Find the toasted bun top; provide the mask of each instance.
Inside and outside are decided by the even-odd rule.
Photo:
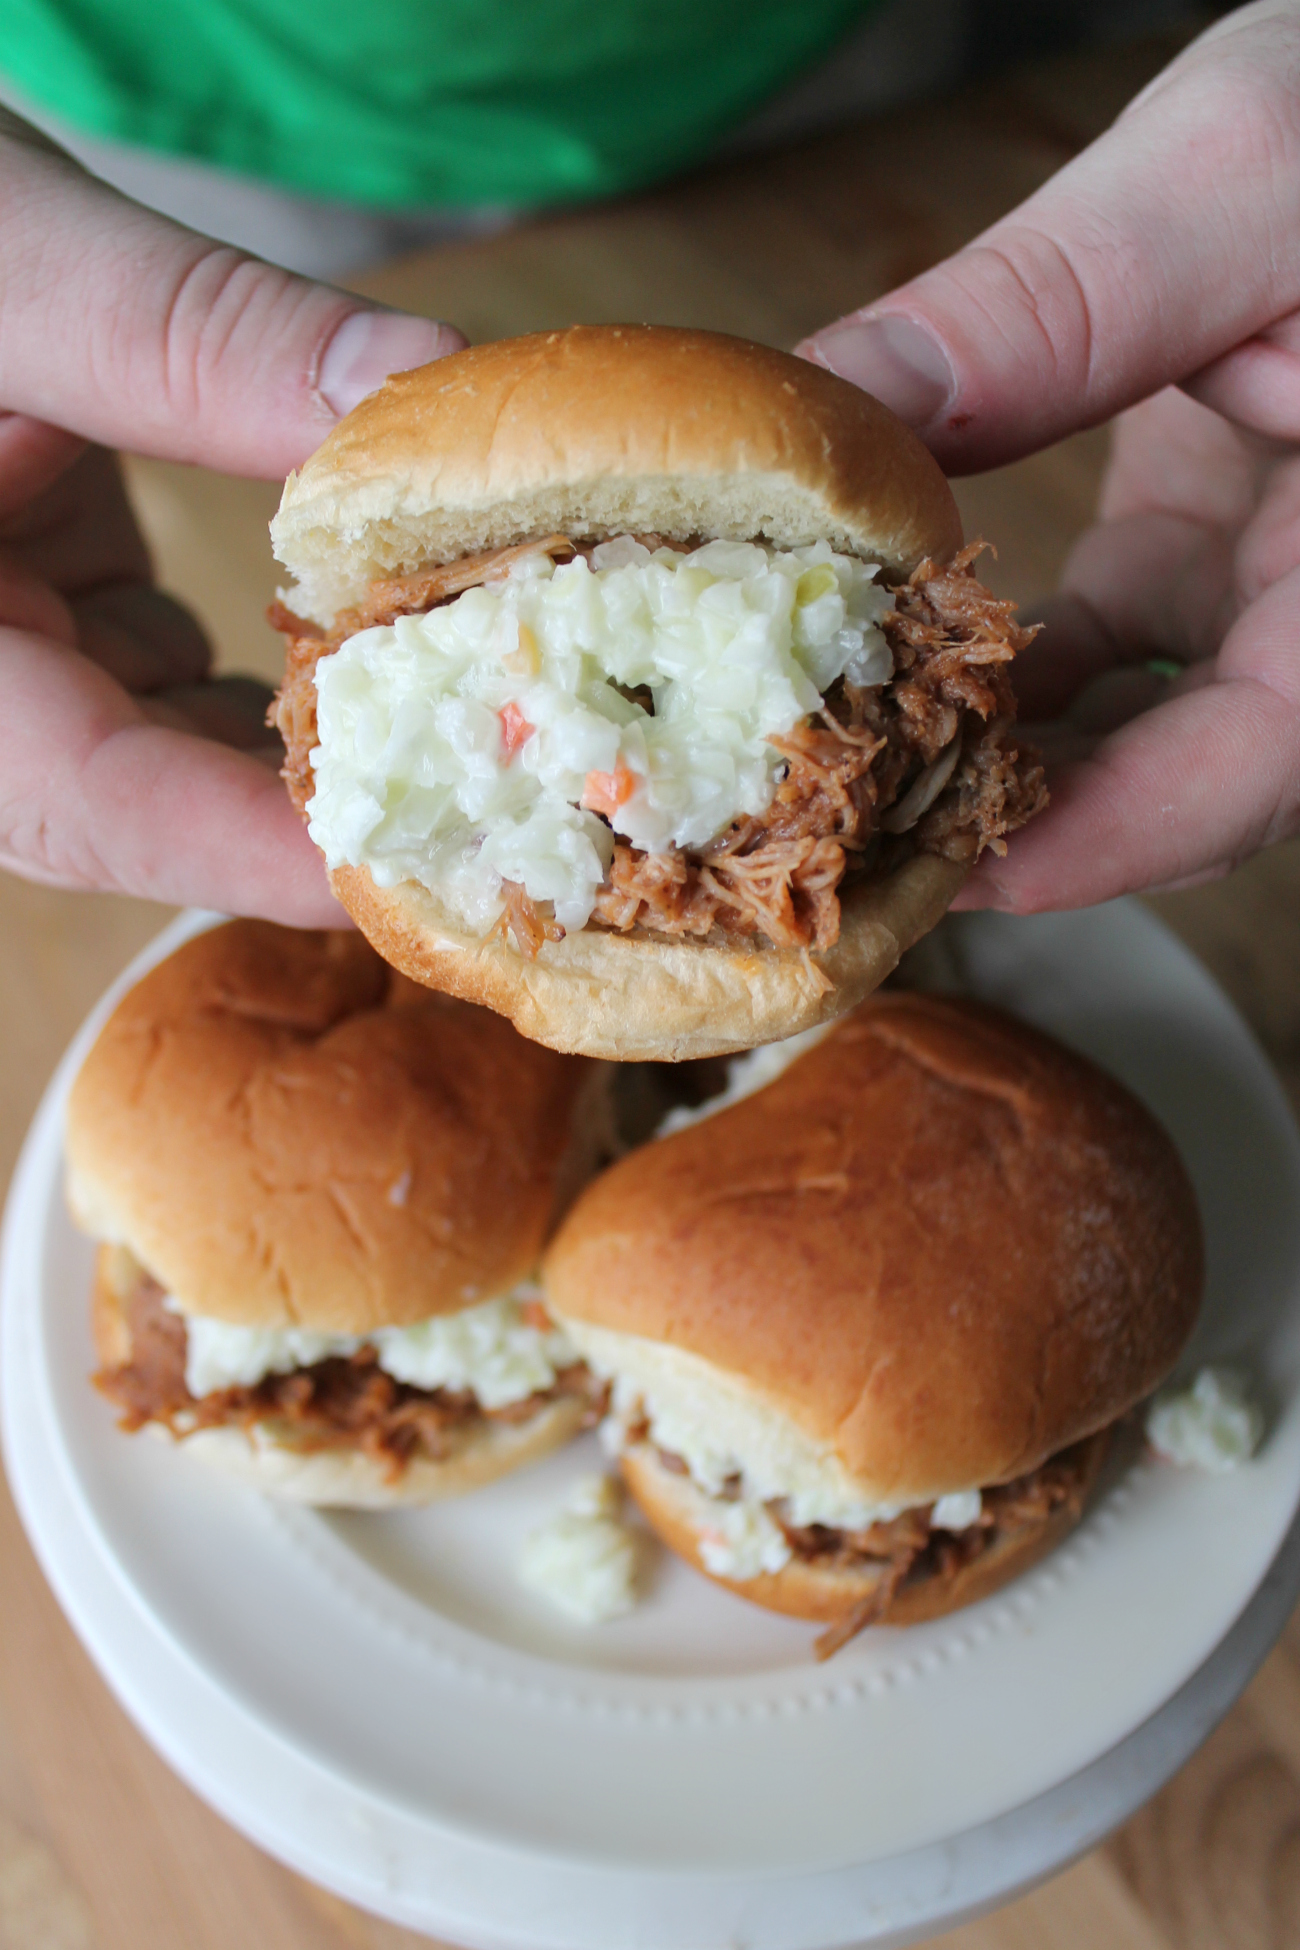
[[[188,1311],[249,1325],[363,1333],[383,1324],[406,1324],[490,1298],[532,1272],[550,1222],[577,1094],[592,1067],[524,1040],[499,1016],[416,986],[391,970],[359,935],[303,931],[238,920],[193,938],[131,989],[100,1034],[72,1089],[66,1121],[70,1193],[77,1216],[97,1236],[125,1244]]]
[[[923,444],[881,402],[827,371],[779,351],[719,333],[633,325],[575,327],[477,346],[391,379],[344,418],[299,473],[290,476],[271,532],[277,556],[297,579],[294,607],[326,626],[374,580],[559,531],[577,538],[652,531],[673,538],[765,539],[787,548],[822,540],[903,574],[928,554],[945,562],[961,543],[961,520],[944,477]]]
[[[765,1405],[829,1448],[872,1501],[918,1502],[942,1488],[1006,1482],[1113,1419],[1157,1384],[1173,1363],[1194,1322],[1202,1284],[1202,1246],[1196,1199],[1170,1138],[1134,1097],[1088,1062],[998,1011],[969,1002],[893,994],[870,1000],[765,1090],[685,1131],[631,1154],[587,1188],[552,1244],[544,1277],[559,1315],[682,1350],[741,1380]]]

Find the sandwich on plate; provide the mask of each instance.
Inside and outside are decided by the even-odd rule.
[[[607,1058],[678,1060],[757,1046],[838,1016],[860,1001],[946,909],[974,860],[1045,803],[1041,767],[1017,742],[1008,663],[1032,635],[979,583],[948,484],[921,442],[877,401],[826,371],[771,349],[715,334],[647,327],[584,327],[480,346],[393,378],[346,417],[287,486],[272,531],[277,554],[296,580],[272,613],[289,644],[278,714],[289,786],[346,907],[385,957],[415,980],[490,1006],[551,1047]]]
[[[607,1430],[631,1493],[661,1538],[705,1574],[761,1605],[823,1624],[823,1655],[874,1622],[904,1624],[937,1616],[988,1595],[1051,1549],[1079,1521],[1117,1420],[1165,1379],[1193,1327],[1202,1287],[1202,1241],[1195,1195],[1171,1140],[1137,1099],[1086,1060],[1012,1018],[977,1003],[898,993],[872,998],[760,1089],[626,1156],[583,1191],[548,1249],[543,1272],[550,1311],[612,1394]]]
[[[533,1275],[556,1214],[590,1167],[598,1067],[524,1041],[499,1017],[407,982],[355,934],[302,932],[241,920],[198,935],[157,966],[126,995],[100,1034],[73,1086],[67,1113],[68,1192],[75,1219],[100,1242],[92,1303],[99,1385],[129,1430],[154,1425],[262,1489],[313,1503],[377,1507],[413,1503],[473,1488],[550,1451],[594,1417],[598,1385],[547,1313]]]

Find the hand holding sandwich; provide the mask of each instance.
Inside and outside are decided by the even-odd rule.
[[[157,589],[112,456],[90,442],[276,479],[317,446],[337,417],[393,369],[425,361],[461,342],[450,327],[361,308],[358,300],[275,269],[167,223],[107,189],[24,124],[0,111],[0,244],[6,269],[0,297],[0,669],[6,704],[0,739],[0,864],[38,882],[227,908],[315,926],[341,922],[317,859],[271,765],[256,760],[267,696],[249,680],[211,677],[211,652],[193,618]]]
[[[1293,0],[1265,0],[1214,26],[1137,98],[1108,133],[1018,209],[953,259],[805,344],[804,353],[883,398],[920,432],[949,473],[998,465],[1122,413],[1097,523],[1074,548],[1040,642],[1018,663],[1017,688],[1026,721],[1072,716],[1083,753],[1052,776],[1053,806],[999,859],[986,856],[961,901],[1024,911],[1083,905],[1131,890],[1203,880],[1300,829],[1300,665],[1294,616],[1300,585],[1296,442],[1300,434],[1300,122],[1296,114],[1300,12]],[[1182,666],[1171,683],[1148,670],[1152,658]]]
[[[860,316],[828,328],[805,349],[891,403],[954,472],[994,465],[1126,409],[1098,524],[1073,552],[1042,643],[1020,666],[1025,717],[1072,713],[1094,749],[1056,776],[1053,809],[1000,860],[986,859],[964,897],[1027,911],[1215,874],[1300,824],[1300,692],[1289,626],[1300,525],[1289,510],[1300,393],[1292,342],[1300,290],[1294,76],[1300,57],[1300,11],[1292,0],[1266,0],[1223,21],[1159,78],[1099,142],[978,243]],[[451,329],[382,313],[198,238],[117,197],[11,117],[0,126],[6,277],[0,307],[6,419],[0,422],[0,648],[8,701],[0,758],[0,860],[43,881],[189,900],[311,924],[336,914],[312,851],[268,768],[241,751],[252,697],[210,683],[206,650],[192,623],[150,589],[146,554],[103,457],[75,461],[83,438],[266,477],[278,475],[313,451],[332,422],[384,375],[453,348]],[[1185,665],[1170,685],[1146,668],[1153,655]]]

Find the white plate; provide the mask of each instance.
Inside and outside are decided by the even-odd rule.
[[[1282,1093],[1238,1018],[1188,954],[1140,909],[1119,907],[1022,923],[972,916],[961,927],[973,984],[1108,1064],[1165,1119],[1198,1182],[1210,1251],[1209,1300],[1192,1358],[1244,1358],[1267,1398],[1273,1421],[1263,1454],[1238,1476],[1211,1481],[1141,1462],[1128,1469],[1066,1548],[1004,1595],[933,1626],[866,1634],[824,1668],[811,1662],[808,1629],[757,1612],[668,1562],[639,1614],[592,1634],[562,1625],[512,1581],[518,1545],[587,1460],[576,1451],[455,1505],[403,1516],[343,1518],[277,1510],[148,1439],[124,1440],[86,1387],[88,1249],[66,1223],[59,1194],[59,1125],[66,1082],[103,1012],[74,1044],[35,1123],[10,1205],[5,1268],[5,1418],[10,1467],[25,1518],[83,1635],[151,1733],[212,1799],[301,1868],[396,1916],[480,1944],[637,1944],[653,1890],[663,1918],[655,1942],[884,1943],[899,1920],[864,1908],[863,1866],[910,1855],[1004,1817],[1088,1768],[1160,1709],[1210,1657],[1262,1581],[1300,1501],[1300,1147]],[[149,1668],[115,1669],[103,1592],[108,1587],[159,1651],[157,1687],[169,1663],[316,1782],[297,1823],[249,1813],[249,1759],[217,1761],[150,1702]],[[343,1808],[385,1833],[393,1883],[386,1901],[361,1888],[337,1836]],[[776,1900],[778,1889],[857,1889],[840,1916]],[[926,1925],[955,1911],[936,1887]],[[194,918],[162,937],[154,957],[201,923]],[[54,1532],[81,1540],[57,1565]]]

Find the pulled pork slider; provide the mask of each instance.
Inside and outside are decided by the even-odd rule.
[[[948,483],[920,441],[878,402],[831,374],[788,355],[721,335],[646,327],[578,328],[477,347],[392,379],[345,418],[286,489],[272,530],[276,551],[297,582],[271,614],[289,642],[278,712],[289,787],[326,859],[337,895],[384,956],[414,979],[488,1005],[552,1047],[607,1058],[676,1060],[753,1047],[833,1018],[863,999],[945,910],[975,858],[1044,803],[1041,768],[1016,746],[1007,663],[1030,636],[977,580]]]
[[[473,1488],[555,1448],[594,1415],[595,1384],[530,1283],[557,1206],[586,1167],[587,1101],[600,1070],[522,1040],[501,1018],[406,982],[357,935],[308,933],[240,920],[196,937],[144,977],[117,1007],[72,1087],[66,1130],[70,1204],[79,1223],[100,1241],[92,1312],[101,1387],[130,1430],[155,1423],[261,1488],[312,1503],[377,1507],[421,1501]]]
[[[1079,1519],[1115,1421],[1165,1377],[1193,1326],[1203,1279],[1196,1199],[1170,1138],[1133,1096],[1086,1061],[998,1011],[968,1002],[891,993],[868,1002],[761,1091],[625,1158],[587,1188],[554,1238],[543,1267],[550,1308],[597,1374],[612,1384],[610,1432],[631,1491],[660,1537],[703,1572],[759,1604],[826,1625],[818,1650],[832,1652],[866,1624],[930,1619],[989,1594],[1053,1547]]]

